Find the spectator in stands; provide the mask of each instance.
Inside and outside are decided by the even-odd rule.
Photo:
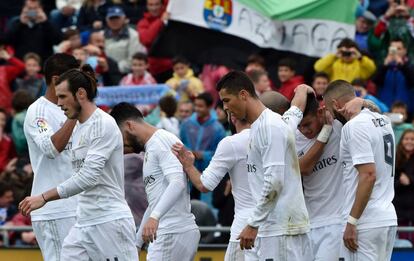
[[[225,131],[225,136],[232,135],[230,127],[230,124],[228,119],[228,115],[226,111],[225,111],[223,107],[223,103],[221,100],[216,104],[215,108],[215,112],[217,116],[218,121],[221,123]]]
[[[395,196],[393,202],[395,206],[398,218],[398,225],[403,226],[413,226],[414,224],[414,185],[414,129],[406,130],[402,135],[400,142],[398,143],[396,155],[396,166],[395,189]],[[406,235],[399,234],[399,238],[406,238]],[[407,239],[414,240],[413,236]]]
[[[379,66],[377,74],[374,80],[378,87],[378,96],[387,106],[391,106],[394,101],[402,101],[408,105],[408,111],[411,112],[414,110],[413,96],[410,89],[412,89],[414,85],[414,67],[407,56],[407,49],[404,43],[401,39],[393,39],[388,49],[388,54],[382,65]]]
[[[53,25],[54,24],[60,31],[62,28],[66,28],[71,26],[76,25],[78,12],[82,4],[83,0],[56,0],[56,9],[52,10],[50,14],[50,19]]]
[[[77,27],[81,32],[104,29],[105,25],[105,18],[107,13],[107,9],[112,5],[109,1],[103,0],[85,0],[80,8],[78,17],[77,22]]]
[[[58,45],[57,50],[58,53],[62,53],[71,54],[74,49],[79,48],[82,46],[80,32],[76,29],[67,29],[63,34],[63,41]]]
[[[43,75],[40,74],[41,68],[41,60],[40,56],[35,53],[29,53],[25,54],[24,58],[25,70],[24,74],[22,78],[16,78],[16,90],[24,90],[28,92],[31,96],[34,101],[36,99],[45,94],[46,86]]]
[[[414,32],[413,28],[414,24],[414,19],[410,15],[409,7],[404,3],[407,1],[402,1],[390,0],[388,8],[384,15],[380,17],[379,21],[375,27],[374,32],[369,38],[369,46],[371,51],[376,57],[377,64],[381,64],[384,59],[388,54],[389,50],[388,49],[392,40],[393,39],[398,38],[402,40],[405,46],[412,46],[414,43]],[[408,56],[412,59],[414,58],[414,49],[410,48]]]
[[[15,214],[17,214],[17,207],[12,204],[14,200],[13,196],[13,192],[12,188],[9,184],[4,181],[0,181],[0,225],[4,225],[4,224],[12,219]]]
[[[26,245],[32,246],[37,245],[37,241],[35,235],[33,231],[24,231],[20,232],[14,231],[13,232],[9,232],[9,239],[12,243],[13,245],[18,246],[28,246]],[[18,213],[6,224],[13,226],[30,226],[32,225],[30,216],[24,216],[20,213]]]
[[[370,34],[372,34],[373,28],[377,19],[376,18],[374,14],[373,14],[369,11],[365,11],[359,15],[356,20],[356,26],[355,41],[362,52],[369,53],[368,40],[369,33]]]
[[[16,78],[18,75],[24,71],[25,67],[24,63],[20,60],[12,56],[6,49],[4,44],[0,43],[0,94],[1,92],[0,99],[0,108],[3,108],[10,112],[11,106],[11,96],[12,98],[11,84]]]
[[[136,31],[137,30],[139,34],[141,43],[149,50],[150,50],[156,39],[161,31],[164,27],[168,20],[169,14],[165,10],[165,6],[162,0],[147,0],[147,8],[148,12],[144,13],[144,17],[138,22]],[[170,58],[162,58],[149,56],[149,69],[150,73],[154,76],[158,83],[165,82],[171,75],[172,62]]]
[[[146,1],[140,0],[112,0],[113,4],[121,5],[125,13],[129,20],[129,24],[134,27],[143,17],[146,7]]]
[[[12,132],[11,132],[14,145],[16,149],[17,155],[22,156],[28,156],[28,147],[27,143],[26,138],[23,131],[24,121],[26,117],[27,110],[30,105],[34,100],[30,93],[25,90],[19,90],[14,93],[12,100],[12,104],[14,115],[12,122]]]
[[[173,77],[169,79],[166,83],[168,85],[175,91],[177,92],[180,97],[180,101],[187,101],[194,98],[204,90],[202,82],[198,78],[194,76],[194,72],[190,67],[190,63],[186,58],[178,56],[173,59],[173,68],[174,72]]]
[[[8,166],[9,169],[4,173],[3,178],[8,184],[12,186],[13,190],[14,203],[17,204],[22,201],[25,197],[30,195],[33,181],[33,172],[31,164],[28,156],[24,157],[20,157],[16,159],[12,165]]]
[[[315,91],[316,97],[319,102],[321,102],[323,99],[323,95],[329,83],[329,75],[323,72],[319,72],[314,74],[312,83],[312,87]]]
[[[278,64],[278,76],[280,83],[280,87],[279,85],[278,91],[283,95],[290,101],[291,101],[294,95],[294,91],[297,86],[305,82],[303,76],[297,75],[296,74],[296,63],[293,59],[289,58],[285,58],[281,60],[280,60]]]
[[[395,137],[395,141],[397,144],[400,140],[402,134],[405,130],[410,129],[414,129],[414,125],[410,123],[406,123],[408,116],[407,106],[404,102],[397,101],[392,105],[391,109],[391,113],[397,115],[397,117],[390,117],[393,122],[393,129]]]
[[[5,129],[7,120],[7,114],[5,110],[0,108],[0,152],[1,150],[0,157],[0,173],[5,170],[5,169],[9,162],[11,160],[16,156],[15,149],[12,139],[5,133]]]
[[[269,78],[267,72],[263,70],[257,70],[253,69],[248,72],[248,75],[254,84],[255,90],[257,95],[260,96],[262,93],[273,90],[271,88],[271,87]]]
[[[376,106],[380,109],[381,113],[388,112],[390,108],[377,98],[375,96],[368,94],[368,92],[366,88],[366,82],[360,79],[356,79],[352,81],[353,88],[354,86],[356,96],[364,99],[372,101]]]
[[[324,72],[328,74],[331,81],[334,81],[340,79],[350,82],[358,78],[365,80],[372,76],[375,71],[376,67],[373,60],[371,60],[368,56],[362,55],[356,43],[352,40],[348,38],[344,38],[338,45],[336,54],[329,54],[321,58],[314,64],[314,68],[316,72]]]
[[[121,81],[120,80],[120,85],[143,85],[156,84],[156,81],[148,71],[148,58],[146,54],[144,53],[139,52],[135,54],[134,54],[132,58],[132,62],[131,69],[132,72],[123,77]]]
[[[225,75],[230,71],[230,69],[223,65],[209,64],[204,64],[202,68],[202,71],[199,77],[203,84],[204,88],[204,90],[212,94],[214,99],[214,104],[216,104],[220,100],[218,92],[215,87],[216,87],[217,82]]]
[[[61,40],[61,32],[53,26],[48,19],[42,7],[40,0],[26,0],[24,6],[20,15],[20,19],[13,22],[7,32],[6,36],[9,42],[14,46],[16,57],[22,59],[26,53],[31,52],[37,53],[43,60],[53,54],[53,45],[58,44]]]
[[[105,51],[105,39],[103,30],[99,30],[97,31],[91,31],[89,39],[89,44],[84,47],[87,52],[89,56],[95,56],[97,61],[97,66],[95,69],[99,83],[99,85],[108,86],[113,86],[118,85],[119,81],[121,80],[122,76],[121,72],[119,70],[117,62],[113,59],[106,56]]]
[[[178,119],[175,116],[176,111],[177,107],[177,102],[173,96],[171,95],[166,95],[159,100],[159,105],[161,113],[160,118],[160,122],[155,126],[158,128],[166,130],[172,133],[178,137],[179,137],[180,128]]]
[[[190,101],[183,101],[178,103],[177,116],[177,117],[180,122],[181,123],[191,116],[193,113],[193,103]]]
[[[249,56],[247,60],[247,64],[245,68],[245,72],[248,73],[253,70],[266,71],[265,62],[264,58],[261,56],[257,54],[253,54]]]
[[[145,47],[140,43],[138,33],[133,29],[128,26],[127,19],[123,10],[117,6],[109,8],[106,17],[107,27],[105,30],[105,51],[106,55],[112,58],[118,63],[118,67],[121,73],[125,74],[129,72],[131,68],[131,60],[133,55],[137,52],[146,52]]]
[[[225,137],[225,130],[218,120],[216,114],[211,112],[213,102],[213,98],[211,94],[205,92],[198,95],[195,99],[195,113],[188,119],[183,122],[180,127],[180,136],[183,143],[186,147],[194,153],[195,157],[195,167],[202,172],[208,165],[213,155],[220,140]],[[192,198],[200,199],[200,192],[196,189],[192,189]],[[211,193],[207,195],[206,201],[211,204]]]

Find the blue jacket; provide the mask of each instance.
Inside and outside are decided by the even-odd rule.
[[[216,113],[210,113],[210,118],[205,123],[201,124],[197,121],[197,114],[193,113],[191,117],[183,122],[180,127],[180,137],[184,145],[189,149],[193,151],[201,151],[203,156],[203,160],[196,160],[195,163],[196,168],[200,171],[203,171],[208,165],[211,159],[214,154],[218,144],[225,136],[225,131],[222,125],[217,119]]]

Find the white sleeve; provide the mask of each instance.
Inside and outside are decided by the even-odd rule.
[[[102,136],[93,138],[88,150],[82,166],[78,173],[77,173],[57,187],[57,190],[60,198],[66,198],[90,189],[96,185],[106,163],[112,153],[120,144],[118,139],[120,134],[119,132],[114,132],[108,128],[103,134]]]
[[[295,106],[291,106],[283,115],[282,117],[283,119],[289,126],[293,131],[296,131],[298,126],[303,118],[303,113],[299,108]]]
[[[374,154],[372,149],[371,138],[369,134],[369,128],[372,126],[366,126],[366,124],[362,124],[358,121],[357,124],[348,125],[350,138],[349,143],[350,153],[352,156],[352,162],[354,166],[362,164],[370,163],[374,163]]]
[[[27,139],[31,139],[36,145],[43,154],[47,157],[52,159],[59,155],[58,151],[55,147],[51,139],[54,134],[54,132],[48,122],[44,117],[32,117],[28,115],[31,113],[28,113],[24,123],[24,132]]]
[[[252,215],[248,220],[248,224],[254,227],[258,227],[263,224],[268,216],[275,207],[279,196],[284,185],[285,155],[287,148],[287,141],[288,129],[285,129],[281,126],[270,125],[259,132],[259,140],[258,144],[262,153],[262,162],[264,174],[264,184],[262,189],[260,198],[257,203]]]
[[[167,212],[172,208],[182,194],[182,191],[185,191],[187,186],[187,180],[185,175],[181,164],[172,152],[173,151],[164,151],[157,155],[159,156],[158,161],[162,170],[163,174],[169,183],[167,187],[162,195],[160,199],[152,211],[150,216],[159,220]]]
[[[203,172],[200,178],[202,183],[204,187],[211,191],[215,189],[225,175],[231,170],[238,160],[235,155],[237,155],[234,150],[233,146],[229,138],[231,137],[227,137],[220,141],[214,154],[207,168]]]

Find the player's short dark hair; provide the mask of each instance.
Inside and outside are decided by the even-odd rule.
[[[258,64],[265,68],[265,60],[261,55],[257,54],[252,54],[248,56],[247,60],[247,64]]]
[[[247,73],[248,77],[249,76],[253,83],[258,83],[261,77],[265,75],[266,76],[268,75],[266,71],[260,70],[252,70]]]
[[[159,100],[159,104],[161,111],[165,112],[166,116],[169,118],[174,116],[176,112],[177,108],[177,102],[175,98],[171,95],[166,95]]]
[[[114,118],[118,125],[119,126],[121,126],[125,121],[130,120],[141,122],[143,121],[143,116],[141,112],[133,105],[129,103],[125,102],[121,102],[114,106],[111,111],[110,115]]]
[[[67,81],[69,89],[74,97],[79,88],[84,88],[87,93],[87,97],[91,102],[96,97],[97,93],[97,81],[94,70],[89,64],[84,64],[81,69],[72,69],[61,74],[58,79],[57,84]]]
[[[135,53],[132,57],[132,60],[136,60],[145,61],[143,62],[148,63],[148,58],[147,54],[140,52]]]
[[[329,75],[327,73],[323,72],[318,72],[313,75],[313,80],[311,81],[315,81],[318,78],[323,78],[327,80],[329,83],[330,78],[329,80]]]
[[[213,105],[214,101],[214,99],[212,95],[208,92],[202,92],[204,93],[200,93],[195,99],[202,100],[204,101],[207,107],[211,107]]]
[[[355,97],[355,93],[354,88],[350,83],[344,80],[336,80],[330,83],[329,83],[327,88],[325,91],[324,95],[324,99],[328,99],[337,98],[344,96],[346,96]]]
[[[28,108],[33,101],[33,99],[29,92],[26,90],[18,90],[13,94],[12,101],[12,108],[18,113]]]
[[[52,77],[55,76],[59,76],[70,69],[79,68],[80,65],[78,61],[71,55],[70,55],[63,53],[58,53],[51,56],[45,61],[44,68],[44,73],[47,86],[48,85],[50,85],[52,81]]]
[[[291,58],[285,58],[281,59],[278,63],[278,67],[283,67],[281,66],[288,67],[290,70],[295,71],[296,71],[296,67],[297,65],[295,61]]]
[[[341,48],[343,47],[348,48],[352,48],[352,47],[357,49],[359,52],[359,48],[356,42],[353,40],[349,38],[344,38],[344,40],[343,38],[339,44],[338,44],[337,48]]]
[[[216,86],[216,90],[219,92],[220,90],[225,89],[228,93],[236,95],[242,90],[244,90],[248,92],[252,97],[258,99],[257,95],[255,91],[254,85],[250,78],[247,75],[247,74],[241,71],[231,71],[221,78],[218,82]]]
[[[12,186],[10,185],[11,184],[4,181],[0,181],[0,197],[1,197],[8,191],[13,191]]]
[[[189,66],[190,64],[190,62],[185,57],[181,56],[177,56],[173,58],[172,61],[173,66],[180,63],[180,64],[184,64]]]
[[[308,115],[316,115],[317,112],[319,108],[319,103],[316,98],[314,94],[312,93],[308,93],[307,96],[306,104],[305,109],[303,115],[305,117]]]

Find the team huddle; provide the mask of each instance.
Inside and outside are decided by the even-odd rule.
[[[32,193],[18,205],[24,215],[31,215],[33,226],[44,260],[138,260],[138,250],[147,242],[147,260],[156,261],[193,260],[197,251],[200,234],[190,207],[190,196],[187,186],[188,179],[201,192],[213,191],[224,176],[229,172],[235,204],[234,215],[225,261],[272,261],[390,260],[396,232],[397,218],[393,204],[395,151],[394,136],[390,120],[377,112],[373,104],[356,97],[352,85],[340,80],[330,83],[324,95],[324,106],[320,106],[311,88],[305,85],[298,86],[291,104],[277,92],[268,92],[258,97],[251,81],[244,73],[236,71],[228,73],[217,84],[217,90],[236,133],[221,140],[208,167],[201,174],[194,165],[195,157],[174,134],[154,127],[145,122],[141,113],[134,105],[123,103],[116,105],[109,115],[97,107],[93,101],[98,91],[92,69],[88,65],[81,68],[71,55],[55,54],[45,62],[46,94],[29,107],[24,125],[34,176]],[[124,179],[123,150],[127,148],[136,153],[144,151],[143,175],[148,206],[137,232],[132,215],[124,196]]]

